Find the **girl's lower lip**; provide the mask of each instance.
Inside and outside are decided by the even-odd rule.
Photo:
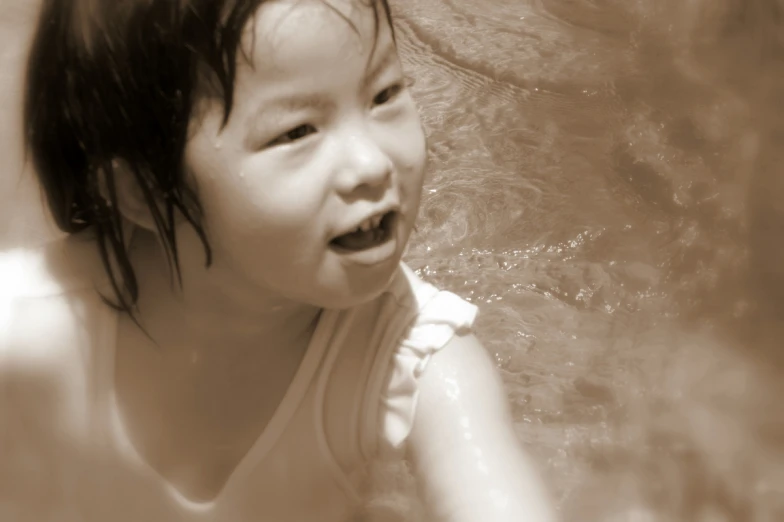
[[[366,266],[372,266],[386,262],[394,256],[397,250],[397,237],[393,230],[387,241],[377,246],[359,251],[354,251],[342,248],[334,245],[330,245],[331,250],[340,256],[341,260],[354,264]]]

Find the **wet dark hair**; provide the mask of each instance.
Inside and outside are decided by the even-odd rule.
[[[243,29],[264,0],[44,0],[28,64],[24,120],[27,149],[57,228],[72,235],[92,226],[95,231],[98,249],[118,302],[108,304],[131,315],[138,300],[138,284],[123,241],[122,221],[118,209],[114,177],[118,164],[129,170],[142,192],[181,286],[174,222],[175,212],[180,212],[196,231],[204,244],[207,266],[211,265],[212,252],[203,226],[203,211],[194,188],[186,185],[183,158],[194,105],[204,88],[205,74],[209,85],[215,85],[224,105],[224,125],[232,109],[237,58]],[[387,0],[368,0],[374,12],[377,33],[380,21],[379,4],[391,29],[392,21]],[[99,177],[104,176],[108,200],[99,193]],[[163,200],[162,210],[156,202]]]

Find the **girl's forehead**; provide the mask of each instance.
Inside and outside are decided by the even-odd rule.
[[[371,3],[366,0],[274,0],[263,4],[250,20],[243,35],[242,47],[243,53],[254,66],[266,69],[283,67],[294,57],[300,58],[308,54],[315,60],[333,58],[337,55],[347,58],[365,55],[388,29],[381,5],[377,6],[378,12],[374,13]]]

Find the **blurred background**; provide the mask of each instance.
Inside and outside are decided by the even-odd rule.
[[[401,53],[429,138],[430,164],[419,225],[406,261],[424,277],[480,305],[479,334],[503,373],[520,437],[536,458],[565,520],[655,522],[784,521],[784,243],[784,177],[781,171],[784,137],[784,2],[777,0],[391,0]],[[0,0],[0,131],[3,167],[0,177],[0,248],[39,244],[58,236],[43,210],[33,173],[25,168],[20,126],[24,63],[38,5],[34,0]]]

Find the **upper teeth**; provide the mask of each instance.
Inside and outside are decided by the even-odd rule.
[[[368,219],[364,221],[359,225],[358,230],[365,232],[375,228],[379,227],[381,222],[383,218],[383,215],[378,215]]]

